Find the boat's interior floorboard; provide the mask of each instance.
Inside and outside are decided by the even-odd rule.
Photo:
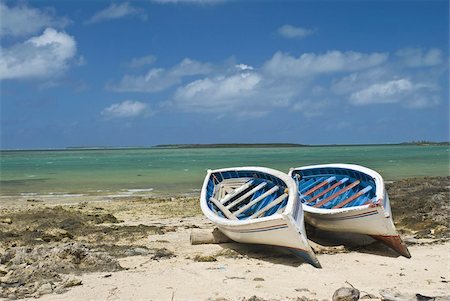
[[[278,178],[265,173],[252,171],[229,171],[225,172],[218,172],[212,173],[208,182],[207,193],[208,207],[219,216],[230,219],[235,219],[242,220],[258,218],[271,215],[282,212],[282,209],[286,206],[288,198],[285,192],[286,188],[286,184]],[[284,194],[287,197],[281,198]]]

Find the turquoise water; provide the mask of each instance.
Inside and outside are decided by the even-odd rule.
[[[393,180],[410,177],[423,176],[449,176],[449,146],[426,146],[400,145],[386,146],[347,146],[284,148],[222,148],[199,149],[129,149],[107,150],[19,151],[1,151],[0,196],[67,195],[121,195],[152,194],[162,195],[198,193],[207,169],[237,166],[265,166],[287,172],[292,167],[325,163],[353,163],[363,165],[376,170],[387,180]]]

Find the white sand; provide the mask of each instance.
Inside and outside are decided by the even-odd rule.
[[[107,273],[85,274],[81,276],[83,284],[62,295],[44,295],[40,300],[214,300],[221,297],[231,300],[241,300],[255,295],[265,299],[285,300],[302,296],[322,300],[330,300],[334,290],[347,285],[346,280],[361,291],[379,295],[379,289],[396,289],[403,293],[418,293],[432,296],[449,294],[450,284],[442,281],[449,281],[449,259],[450,241],[444,244],[409,247],[413,258],[393,257],[389,254],[375,254],[356,252],[317,256],[324,268],[317,269],[291,256],[264,257],[264,252],[273,253],[273,248],[234,244],[220,245],[189,245],[189,229],[184,229],[162,235],[151,236],[143,243],[152,247],[165,247],[173,251],[178,256],[169,259],[151,260],[150,256],[136,256],[122,259],[121,264],[130,270],[111,273],[110,277],[104,277]],[[217,257],[217,262],[196,262],[191,259],[197,254],[205,255],[214,254],[228,246],[240,248],[249,256],[238,258]],[[208,223],[202,218],[196,218],[182,222],[204,226]],[[249,250],[264,250],[257,256],[251,256]],[[156,240],[167,240],[168,242],[156,242]]]

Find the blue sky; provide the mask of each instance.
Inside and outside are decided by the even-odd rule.
[[[144,1],[0,1],[2,55],[0,61],[1,91],[1,148],[58,148],[70,146],[145,146],[174,143],[256,143],[279,142],[315,144],[392,143],[416,140],[449,141],[449,87],[448,66],[449,60],[448,1],[284,1],[148,0]]]

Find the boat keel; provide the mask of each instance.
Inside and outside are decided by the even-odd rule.
[[[389,247],[393,249],[401,255],[407,258],[411,258],[411,255],[406,245],[402,240],[399,235],[394,236],[378,235],[371,235],[373,238],[380,241]]]
[[[311,253],[301,249],[291,248],[288,247],[288,248],[292,253],[298,257],[303,259],[306,262],[317,268],[322,268],[321,264],[320,263],[312,250]]]

